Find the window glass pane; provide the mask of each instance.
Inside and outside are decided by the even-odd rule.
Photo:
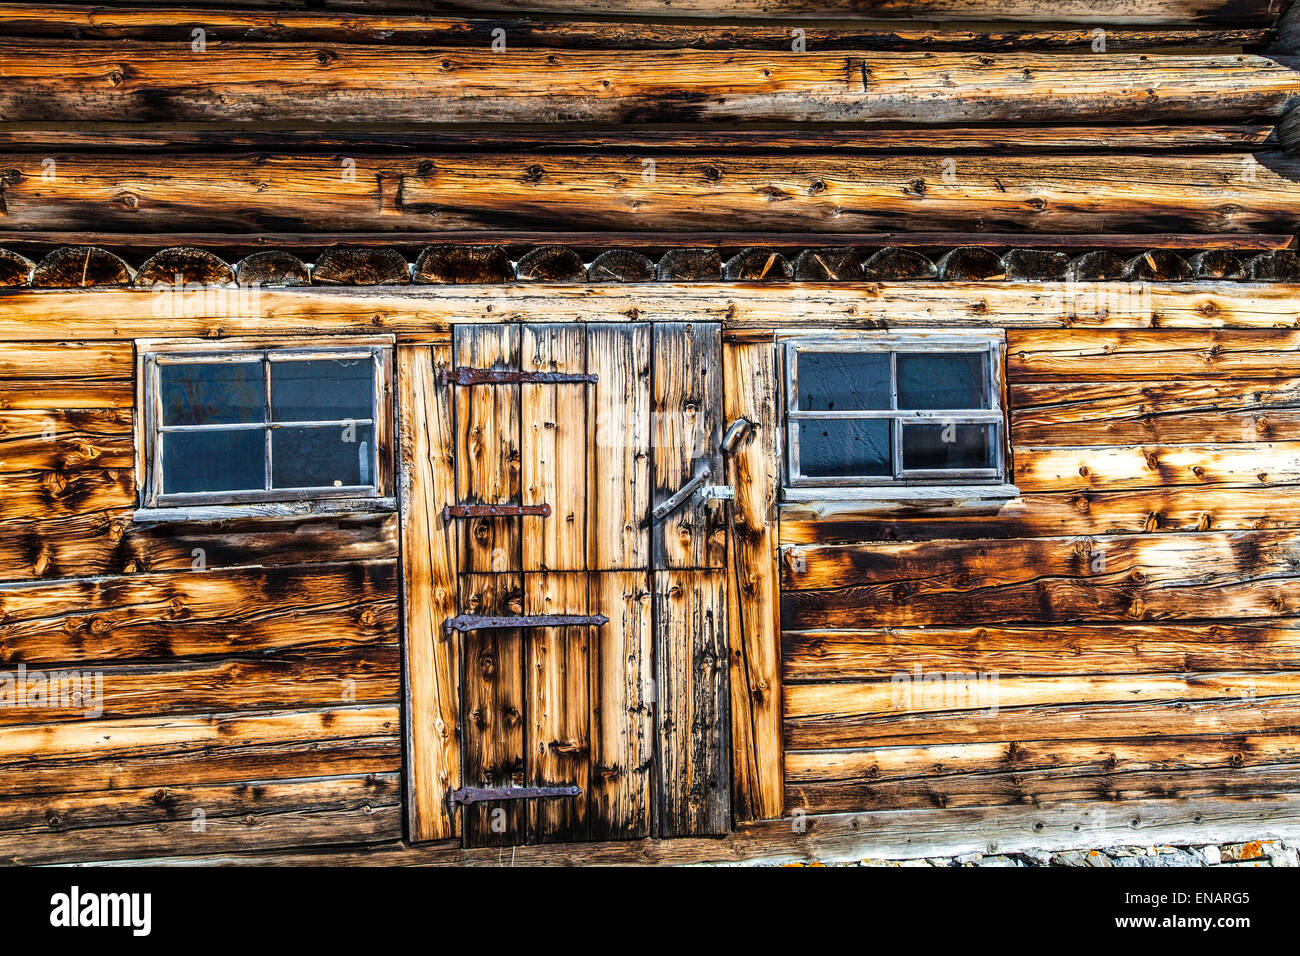
[[[158,368],[161,392],[162,425],[178,425],[250,423],[263,421],[265,393],[261,360],[249,362],[179,363],[161,363]]]
[[[797,380],[798,408],[802,410],[882,410],[891,408],[890,355],[886,352],[800,352],[797,361]]]
[[[897,358],[898,390],[898,408],[903,409],[944,409],[953,410],[987,408],[986,372],[988,363],[988,352],[948,353],[921,353],[898,353]]]
[[[369,425],[335,426],[308,428],[286,428],[274,430],[272,436],[272,486],[278,488],[324,488],[344,486],[367,486],[373,484],[374,441],[373,427]]]
[[[263,490],[265,481],[265,430],[257,428],[228,431],[210,430],[161,434],[163,494]]]
[[[994,426],[982,424],[948,424],[903,425],[903,466],[905,470],[954,469],[982,469],[995,467],[994,453],[995,437]]]
[[[892,453],[889,420],[803,420],[798,423],[799,453],[799,471],[805,477],[872,477],[892,475]]]
[[[302,361],[275,361],[271,363],[271,390],[272,420],[284,422],[297,422],[369,419],[373,416],[373,361],[369,356],[358,359],[317,359]]]

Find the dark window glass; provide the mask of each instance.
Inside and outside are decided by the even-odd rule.
[[[982,469],[995,467],[993,451],[994,432],[992,426],[981,424],[925,424],[903,426],[903,466],[905,470],[960,469]]]
[[[909,410],[944,409],[951,410],[987,408],[986,370],[988,361],[986,353],[929,353],[898,353],[897,358],[898,392],[898,408]]]
[[[803,352],[798,355],[797,368],[798,407],[802,410],[883,410],[891,408],[891,361],[888,352]]]
[[[803,420],[798,423],[799,447],[799,471],[804,476],[821,478],[844,477],[869,477],[888,476],[892,474],[892,455],[889,420]]]
[[[368,425],[343,426],[332,425],[309,428],[280,428],[272,432],[272,486],[278,488],[360,486],[373,484],[374,440],[373,427]]]
[[[163,426],[186,425],[251,423],[264,421],[265,390],[261,360],[246,362],[178,363],[162,363],[159,367]]]
[[[374,365],[370,357],[356,359],[317,359],[301,361],[276,361],[271,363],[271,391],[272,421],[301,422],[369,419],[373,417]]]
[[[165,494],[261,490],[265,480],[265,430],[258,428],[229,431],[211,430],[166,433],[161,436],[163,487]]]

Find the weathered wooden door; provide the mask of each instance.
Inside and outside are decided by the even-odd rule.
[[[404,563],[407,609],[409,771],[412,839],[461,834],[470,846],[725,832],[730,825],[726,666],[725,534],[718,508],[695,493],[658,521],[651,512],[704,469],[720,476],[717,446],[721,426],[720,339],[717,325],[511,324],[457,326],[448,345],[403,347],[398,363],[400,400],[420,407],[402,410]]]

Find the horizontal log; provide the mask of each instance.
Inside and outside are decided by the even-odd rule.
[[[395,564],[389,560],[345,565],[309,565],[205,571],[193,570],[95,579],[0,585],[0,617],[6,624],[0,643],[0,660],[26,663],[29,667],[148,660],[166,661],[309,647],[350,651],[378,648],[397,640]],[[158,673],[159,685],[166,678],[185,691],[183,666],[174,678]],[[232,703],[229,709],[252,707],[252,690],[247,702]],[[209,679],[196,677],[193,685],[201,690]],[[105,693],[112,693],[112,677],[105,676]],[[202,667],[227,667],[221,662]],[[327,696],[322,703],[339,701]]]
[[[1300,379],[1281,378],[1274,380],[1191,381],[1034,384],[1016,386],[1011,403],[1012,443],[1018,445],[1090,445],[1173,444],[1195,442],[1217,443],[1300,440]]]
[[[11,230],[193,231],[354,230],[391,232],[483,229],[742,230],[856,234],[897,229],[1097,233],[1122,222],[1128,232],[1293,232],[1300,217],[1300,160],[1269,152],[1242,158],[1229,155],[963,156],[948,159],[932,154],[873,156],[762,157],[711,155],[660,157],[650,178],[640,158],[569,154],[381,156],[235,155],[69,155],[56,156],[58,175],[53,182],[41,181],[41,157],[31,154],[0,155],[0,175],[8,178],[0,224]]]
[[[1264,700],[1235,697],[1200,700],[1175,700],[1080,704],[1072,703],[1004,709],[972,719],[970,713],[888,715],[849,713],[785,719],[783,727],[787,751],[841,748],[864,748],[1038,740],[1076,740],[1207,734],[1300,733],[1300,698],[1289,696]]]
[[[1064,742],[1023,746],[1024,761],[1016,759],[1023,745],[972,744],[959,748],[899,748],[920,758],[933,757],[936,773],[899,778],[888,778],[870,758],[883,751],[849,751],[830,771],[841,774],[851,758],[858,757],[862,772],[845,780],[809,779],[787,784],[786,804],[812,814],[861,809],[873,810],[1052,804],[1093,799],[1138,800],[1154,797],[1194,798],[1209,795],[1278,793],[1293,790],[1297,764],[1288,744],[1275,753],[1270,749],[1274,736],[1235,736],[1228,737],[1168,738],[1158,750],[1141,741],[1112,743]],[[966,770],[966,763],[992,765],[991,750],[1016,753],[1000,767]],[[804,773],[816,773],[824,764],[810,762],[811,766],[800,765]],[[1182,743],[1188,746],[1186,752],[1171,752]],[[980,756],[960,754],[961,748],[977,752]],[[1049,754],[1061,763],[1045,764]],[[819,752],[802,752],[815,761]]]
[[[916,127],[904,129],[876,128],[868,138],[856,130],[819,129],[815,138],[796,125],[762,130],[699,128],[573,130],[540,128],[511,130],[415,127],[393,132],[326,128],[314,130],[266,130],[170,123],[165,131],[127,123],[97,124],[89,129],[61,126],[0,127],[0,150],[48,153],[121,151],[166,152],[245,150],[276,152],[476,152],[529,151],[655,153],[700,150],[729,153],[998,152],[1081,152],[1170,149],[1247,150],[1278,148],[1279,142],[1273,122],[1121,125]]]
[[[923,674],[960,673],[1039,675],[1148,673],[1184,673],[1194,671],[1242,671],[1300,669],[1300,623],[1293,619],[1176,625],[1129,624],[956,628],[945,627],[786,631],[781,638],[784,684],[911,678],[917,666]]]
[[[507,56],[485,49],[304,44],[212,43],[201,53],[186,44],[80,42],[75,48],[52,46],[40,39],[0,41],[0,113],[11,122],[89,121],[370,122],[379,114],[392,123],[535,122],[657,123],[745,121],[956,123],[1096,121],[1097,117],[1137,121],[1279,117],[1299,88],[1295,70],[1271,58],[1251,55],[889,53],[706,51],[551,51],[514,49]]]
[[[0,521],[75,517],[90,512],[134,507],[136,499],[133,469],[91,469],[73,472],[39,471],[3,475],[4,494],[0,496]]]
[[[0,854],[6,845],[12,853],[17,831],[38,846],[53,835],[77,833],[93,827],[183,821],[191,824],[199,816],[206,823],[212,818],[297,811],[310,812],[333,809],[365,800],[376,806],[397,804],[400,790],[398,773],[378,773],[307,780],[276,779],[259,781],[252,788],[245,783],[184,784],[59,795],[0,797]]]
[[[193,853],[197,842],[214,852],[366,842],[399,839],[402,832],[402,810],[398,795],[379,800],[373,787],[367,785],[357,789],[353,796],[321,809],[288,809],[264,813],[252,812],[207,818],[203,832],[195,834],[192,819],[95,827],[55,834],[39,830],[9,830],[0,841],[0,860],[9,865],[31,865],[120,859]],[[392,792],[399,788],[397,773],[383,775],[383,791]],[[321,786],[316,780],[301,784],[304,795]]]
[[[942,539],[992,539],[1070,535],[1081,536],[1182,531],[1226,531],[1300,527],[1300,486],[1260,485],[1253,487],[1211,486],[1175,486],[1116,491],[1088,490],[1069,493],[1025,494],[995,510],[926,507],[912,511],[851,502],[788,503],[781,507],[780,538],[782,545],[827,544],[880,541],[912,541]]]
[[[87,8],[13,3],[0,9],[0,36],[91,39],[172,40],[200,27],[209,42],[244,40],[490,47],[496,30],[504,31],[508,46],[589,49],[764,49],[790,51],[794,41],[790,25],[739,23],[557,21],[523,17],[480,19],[401,15],[340,15],[332,12],[238,11],[217,9]],[[1089,29],[941,29],[897,25],[838,24],[802,27],[807,50],[1065,50],[1092,51],[1096,38]],[[1272,34],[1266,27],[1153,29],[1114,28],[1105,32],[1106,51],[1241,47],[1266,45]]]
[[[1263,485],[1300,481],[1300,441],[1170,445],[1148,444],[1137,446],[1020,446],[1013,448],[1015,484],[1025,493],[1073,491],[1091,489],[1106,491],[1164,486]]]
[[[207,753],[278,744],[308,744],[313,741],[393,736],[400,733],[401,719],[397,704],[354,704],[330,707],[258,713],[226,712],[204,715],[66,721],[9,727],[0,736],[0,765],[6,772],[0,775],[9,786],[20,765],[31,766],[33,757],[43,756],[52,761],[102,762],[105,767],[122,766],[130,760],[145,763],[155,759],[187,757],[200,758]]]
[[[1294,697],[1300,685],[1300,672],[1254,672],[1238,674],[1134,675],[1079,675],[1036,677],[977,674],[968,671],[914,679],[906,670],[899,670],[899,680],[794,684],[783,687],[784,715],[788,719],[843,715],[870,717],[904,714],[963,715],[970,721],[1005,712],[1013,715],[1018,709],[1062,705],[1076,706],[1143,701],[1181,702],[1199,700],[1258,700],[1260,706],[1273,697]]]
[[[800,833],[787,818],[739,824],[729,836],[580,844],[522,846],[514,849],[514,865],[681,865],[687,863],[718,863],[859,861],[865,859],[909,859],[977,853],[1078,849],[1082,832],[1091,847],[1171,844],[1200,845],[1256,840],[1262,832],[1288,837],[1300,829],[1300,798],[1292,794],[1208,796],[1195,799],[1089,800],[1047,807],[1025,806],[808,815]],[[416,846],[396,841],[381,845],[286,852],[254,852],[185,857],[155,862],[181,865],[376,866],[501,866],[499,849],[462,849],[458,841],[446,840]]]
[[[1017,331],[1009,333],[1007,343],[1007,377],[1012,386],[1033,382],[1153,381],[1164,384],[1173,379],[1268,379],[1300,372],[1300,332],[1282,329],[1243,333],[1211,330],[1116,331],[1092,330],[1050,331]]]
[[[240,747],[206,747],[194,753],[108,760],[62,760],[58,754],[44,753],[12,770],[0,784],[0,794],[57,795],[138,787],[156,788],[240,781],[400,772],[402,760],[400,732],[381,736],[336,736],[327,728],[311,740],[259,744]]]
[[[260,290],[255,297],[215,297],[204,292],[158,294],[141,290],[86,292],[41,290],[0,291],[0,342],[62,342],[79,339],[123,340],[145,337],[189,335],[216,338],[249,334],[427,333],[446,330],[459,323],[517,321],[544,322],[709,321],[739,330],[840,328],[925,327],[1169,329],[1300,328],[1300,287],[1287,284],[1211,283],[1155,284],[1099,283],[1095,284],[942,282],[803,283],[796,287],[721,282],[638,285],[542,285],[410,286],[399,289],[333,289],[310,287]]]
[[[1037,771],[1057,769],[1062,776],[1092,773],[1108,768],[1113,772],[1177,770],[1200,767],[1261,766],[1271,762],[1288,763],[1300,760],[1300,734],[1261,735],[1224,733],[1150,738],[1087,740],[1042,740],[907,747],[874,750],[792,751],[786,754],[787,783],[794,785],[900,781],[929,778],[938,786],[941,781],[968,774]]]
[[[232,658],[206,658],[194,662],[152,665],[116,665],[100,668],[70,687],[67,704],[21,701],[0,710],[0,725],[8,726],[84,714],[90,719],[98,712],[110,718],[155,715],[176,715],[235,710],[288,709],[354,702],[393,702],[400,698],[400,653],[396,643],[366,647]],[[39,672],[52,682],[60,671],[27,671],[28,687]],[[71,697],[79,689],[90,696]]]
[[[800,550],[799,571],[789,551],[783,572],[782,621],[786,629],[857,628],[868,626],[978,625],[983,624],[1203,620],[1208,616],[1243,619],[1272,617],[1300,611],[1296,591],[1293,530],[1219,534],[1180,534],[1088,539],[1027,539],[991,542],[930,542],[807,547]]]
[[[0,581],[99,576],[193,569],[200,557],[207,570],[243,566],[376,560],[396,558],[396,518],[388,514],[283,520],[264,519],[208,525],[188,523],[133,524],[131,508],[105,511],[89,511],[72,516],[12,520],[0,542]]]
[[[1090,0],[1045,6],[1040,0],[1015,0],[1006,3],[993,0],[788,0],[777,5],[768,0],[652,0],[585,0],[579,4],[563,0],[441,0],[433,7],[440,12],[468,13],[588,15],[630,17],[672,15],[683,17],[756,19],[859,18],[868,17],[891,19],[1036,21],[1044,19],[1092,24],[1272,23],[1277,17],[1277,7],[1266,0]],[[423,0],[230,0],[229,6],[241,8],[289,7],[348,11],[428,11],[431,5]],[[174,0],[137,0],[137,5],[174,6]],[[95,5],[103,0],[70,0],[77,5]]]
[[[853,585],[897,587],[896,601],[902,603],[939,590],[965,593],[1051,579],[1089,579],[1099,586],[1127,577],[1140,586],[1156,586],[1192,580],[1199,584],[1234,583],[1247,576],[1284,575],[1294,570],[1291,549],[1300,545],[1300,532],[1287,530],[1199,533],[1120,535],[1097,538],[1048,537],[986,541],[879,542],[844,545],[809,546],[786,552],[782,565],[782,591],[842,590]]]

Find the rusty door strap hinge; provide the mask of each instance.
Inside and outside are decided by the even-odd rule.
[[[477,369],[465,367],[457,367],[449,371],[444,369],[439,376],[439,383],[444,387],[450,384],[465,386],[522,383],[551,384],[578,383],[595,383],[598,379],[596,374],[490,369]]]
[[[606,624],[609,620],[605,615],[537,615],[503,616],[461,615],[446,620],[444,626],[448,633],[456,631],[461,633],[479,630],[536,628],[578,626],[597,626]]]
[[[573,797],[581,796],[583,792],[581,787],[575,785],[565,786],[483,788],[468,787],[449,791],[449,801],[452,808],[483,802],[523,799]]]
[[[532,505],[450,505],[443,507],[443,521],[462,518],[527,516],[536,516],[549,517],[552,511],[548,503]]]

